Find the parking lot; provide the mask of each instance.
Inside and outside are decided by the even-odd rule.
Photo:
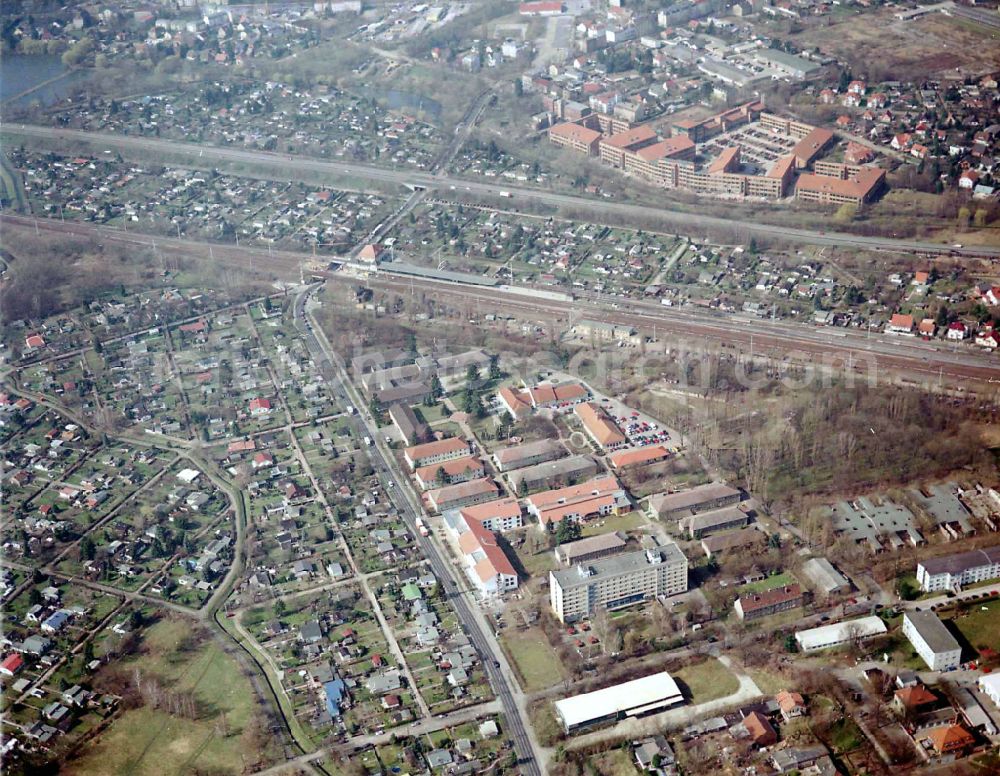
[[[793,137],[769,131],[756,124],[740,126],[730,132],[715,136],[708,142],[698,147],[698,152],[707,157],[716,158],[726,147],[739,146],[741,150],[741,160],[745,172],[752,174],[765,174],[778,159],[789,154],[798,141]]]

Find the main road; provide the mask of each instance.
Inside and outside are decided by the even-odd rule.
[[[419,512],[406,491],[408,487],[405,477],[383,451],[377,426],[367,413],[359,397],[352,397],[348,376],[340,358],[331,348],[322,333],[318,335],[305,306],[312,292],[300,292],[293,298],[294,324],[304,336],[308,347],[334,397],[345,406],[357,406],[357,414],[350,417],[356,435],[374,440],[367,451],[389,497],[408,527],[449,598],[473,646],[481,657],[486,672],[502,706],[506,728],[517,752],[522,773],[541,776],[543,759],[525,720],[527,715],[524,695],[510,683],[511,671],[491,634],[487,637],[485,620],[452,578],[452,569],[434,540],[421,536],[415,524]]]
[[[933,254],[952,254],[995,258],[1000,257],[1000,247],[957,246],[916,240],[861,236],[844,233],[800,229],[733,218],[722,218],[655,207],[593,199],[575,195],[431,173],[325,160],[311,157],[154,138],[20,124],[7,124],[0,128],[0,136],[8,138],[31,138],[70,145],[78,154],[85,145],[94,152],[116,154],[140,160],[151,156],[176,160],[177,164],[204,169],[226,164],[254,166],[254,170],[235,169],[233,174],[269,180],[315,182],[323,176],[346,177],[393,185],[451,192],[458,198],[467,194],[499,198],[501,188],[512,197],[502,200],[506,209],[515,208],[526,211],[535,206],[563,207],[589,212],[586,219],[601,224],[603,216],[614,215],[611,225],[650,229],[654,223],[670,224],[672,229],[740,229],[749,234],[801,244],[826,245]]]

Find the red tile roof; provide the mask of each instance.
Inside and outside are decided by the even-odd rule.
[[[650,462],[662,460],[668,457],[669,453],[663,446],[657,445],[622,451],[614,454],[609,459],[613,468],[619,469]]]
[[[549,128],[549,137],[553,136],[575,141],[588,145],[592,144],[601,137],[601,133],[578,124],[572,123],[563,123]]]
[[[647,142],[657,136],[655,132],[649,125],[641,125],[619,133],[615,134],[605,138],[601,141],[603,145],[618,149],[627,149],[639,143]]]

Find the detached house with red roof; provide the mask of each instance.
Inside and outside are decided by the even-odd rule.
[[[361,261],[367,263],[374,264],[378,263],[383,253],[381,246],[369,243],[364,246],[358,253],[357,258]]]
[[[960,341],[968,337],[969,329],[965,324],[959,321],[956,321],[949,324],[946,333],[947,340]]]
[[[1000,347],[1000,333],[992,329],[988,329],[978,334],[975,339],[975,344],[979,346],[990,350],[994,350]]]
[[[974,170],[964,170],[959,178],[958,183],[959,188],[970,190],[974,189],[980,179],[980,175],[978,171]]]
[[[963,726],[956,724],[951,724],[930,730],[926,738],[931,744],[936,754],[942,755],[959,753],[969,749],[975,744],[975,738]]]
[[[269,399],[263,398],[254,398],[249,403],[249,411],[252,416],[265,416],[270,414],[272,410],[272,405]]]
[[[782,717],[786,722],[794,718],[807,715],[808,711],[805,701],[802,695],[793,691],[782,690],[776,696],[776,701],[778,704]]]
[[[892,316],[885,329],[886,333],[912,336],[914,333],[914,320],[912,315],[901,314],[897,313]]]
[[[0,664],[0,674],[11,677],[15,676],[24,666],[23,658],[18,653],[10,653]]]

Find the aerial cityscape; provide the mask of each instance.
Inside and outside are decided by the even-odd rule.
[[[397,0],[6,0],[0,7],[0,688],[0,770],[27,776],[720,776],[1000,776],[1000,7],[997,0]]]

